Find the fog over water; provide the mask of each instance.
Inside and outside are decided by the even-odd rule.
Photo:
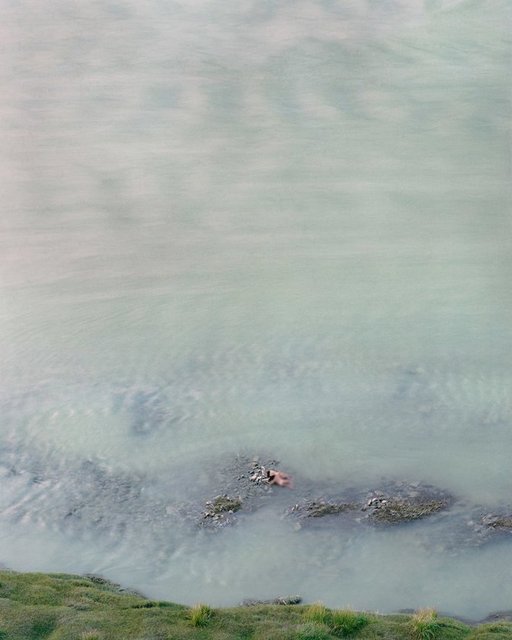
[[[0,563],[17,570],[96,572],[154,597],[185,603],[236,604],[243,598],[300,593],[306,601],[383,611],[430,606],[474,619],[511,605],[512,535],[472,545],[459,531],[466,514],[512,512],[512,288],[510,6],[505,0],[225,0],[0,1],[0,184]],[[296,477],[296,491],[314,481],[333,487],[377,487],[383,478],[428,483],[453,493],[457,502],[448,516],[390,528],[320,526],[298,530],[281,514],[297,495],[284,489],[264,507],[216,533],[203,530],[180,517],[184,506],[204,503],[238,454],[272,456]]]

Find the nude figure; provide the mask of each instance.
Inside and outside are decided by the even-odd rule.
[[[272,485],[275,484],[284,487],[293,488],[293,482],[291,476],[283,472],[277,470],[269,469],[267,472],[267,477],[268,483]]]

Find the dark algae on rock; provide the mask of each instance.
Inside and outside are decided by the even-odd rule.
[[[394,499],[390,499],[381,503],[378,507],[374,509],[371,515],[371,519],[380,524],[398,524],[420,519],[431,515],[446,508],[448,503],[443,500],[423,500],[419,499],[415,500]]]
[[[405,483],[394,483],[381,491],[376,491],[369,499],[365,508],[369,511],[368,518],[375,523],[385,525],[396,525],[426,518],[449,508],[454,503],[454,498],[447,492],[430,485],[418,483],[409,484]]]
[[[228,512],[234,512],[239,510],[242,506],[242,502],[240,498],[231,498],[226,495],[222,495],[216,497],[213,501],[207,503],[208,507],[208,514],[217,515]]]
[[[287,515],[295,517],[298,522],[296,529],[304,524],[316,521],[337,522],[341,525],[360,524],[397,525],[425,518],[447,509],[454,502],[454,498],[447,492],[432,486],[420,483],[390,482],[383,481],[382,486],[377,489],[367,490],[350,490],[335,497],[305,498],[287,510]]]
[[[361,505],[353,502],[338,502],[320,499],[316,500],[305,500],[292,506],[288,511],[289,514],[293,514],[307,518],[323,518],[327,516],[339,515],[340,514],[361,509]]]
[[[486,526],[492,529],[499,530],[512,533],[512,515],[487,515],[482,519],[482,523]]]
[[[242,508],[242,501],[240,497],[234,498],[224,494],[217,496],[211,501],[207,501],[205,510],[202,517],[202,523],[206,526],[222,526],[231,523],[233,520],[233,514]]]
[[[239,455],[227,462],[218,461],[212,466],[217,474],[211,484],[217,491],[213,496],[202,498],[182,510],[184,520],[190,522],[191,515],[197,525],[211,531],[220,531],[226,526],[236,525],[238,521],[266,505],[269,524],[273,518],[288,520],[296,532],[308,528],[325,529],[331,527],[333,531],[352,530],[367,526],[382,528],[403,526],[424,521],[429,521],[428,531],[416,530],[416,535],[424,535],[425,543],[456,552],[462,548],[486,544],[512,532],[512,515],[503,506],[501,514],[486,514],[486,509],[460,501],[448,491],[424,482],[383,479],[373,487],[361,485],[349,487],[340,486],[339,481],[319,481],[301,478],[300,471],[294,473],[296,481],[291,492],[268,482],[267,470],[279,467],[279,463],[270,457],[252,457],[248,455]]]
[[[307,517],[317,518],[344,513],[348,511],[352,511],[358,508],[358,505],[351,503],[341,503],[318,501],[313,501],[306,503],[305,508]]]

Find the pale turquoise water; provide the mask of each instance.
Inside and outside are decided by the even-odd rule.
[[[157,505],[188,498],[195,475],[203,482],[210,464],[241,451],[272,453],[288,468],[341,485],[374,484],[382,476],[429,481],[473,505],[510,505],[512,259],[510,166],[510,11],[506,2],[206,2],[2,2],[1,106],[0,327],[2,466],[0,561],[16,569],[99,572],[153,595],[178,601],[229,604],[247,597],[297,592],[309,600],[381,610],[429,605],[470,617],[509,607],[512,592],[506,569],[512,558],[512,541],[453,551],[429,537],[429,525],[352,535],[332,531],[292,534],[287,524],[264,511],[216,537],[167,528]],[[100,493],[102,522],[85,519],[71,530],[63,516],[71,503],[99,500],[79,487],[89,477],[84,458],[97,462],[114,478],[124,474],[149,497]]]

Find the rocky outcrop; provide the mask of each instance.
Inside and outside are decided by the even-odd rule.
[[[254,511],[267,502],[275,491],[281,491],[279,487],[272,486],[267,475],[267,469],[278,466],[278,461],[271,459],[264,459],[257,457],[237,456],[234,461],[223,469],[220,493],[214,498],[206,501],[199,518],[199,526],[215,529],[236,523],[238,517]]]
[[[294,517],[298,523],[295,528],[320,520],[348,524],[348,520],[361,524],[394,525],[405,523],[425,518],[448,508],[455,501],[449,493],[430,485],[419,483],[414,484],[393,482],[383,483],[382,488],[365,491],[348,491],[335,497],[306,498],[287,509],[286,515]]]

